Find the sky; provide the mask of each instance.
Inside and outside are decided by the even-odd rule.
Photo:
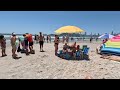
[[[16,33],[20,33],[20,34],[28,32],[29,33],[36,34],[40,32],[42,32],[45,34],[54,34],[54,31],[58,29],[63,26],[69,26],[67,25],[76,26],[82,29],[88,33],[86,34],[90,34],[92,31],[93,35],[95,33],[111,33],[111,31],[113,31],[117,33],[120,32],[120,11],[0,11],[0,33],[10,33],[14,32]]]

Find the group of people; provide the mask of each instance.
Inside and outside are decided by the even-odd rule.
[[[15,60],[16,59],[18,58],[18,54],[17,56],[16,51],[20,52],[21,50],[21,52],[26,54],[27,55],[36,53],[35,52],[35,50],[33,48],[34,40],[33,39],[33,35],[28,33],[23,34],[23,35],[18,37],[14,32],[13,32],[11,36],[10,37],[10,42],[12,49],[12,56]],[[0,44],[2,52],[2,57],[7,56],[6,51],[6,40],[4,36],[5,35],[0,35]],[[40,34],[38,38],[39,40],[40,47],[40,51],[43,51],[44,37],[40,31],[39,35]]]
[[[35,52],[35,50],[33,48],[34,41],[33,36],[32,34],[26,33],[21,36],[18,37],[15,33],[12,33],[11,38],[10,36],[10,40],[12,48],[12,57],[15,58],[19,58],[17,57],[18,55],[17,56],[16,51],[25,53],[27,55],[36,53]],[[78,51],[80,51],[80,46],[78,45],[76,45],[76,41],[73,45],[69,46],[68,44],[69,40],[69,36],[66,36],[66,38],[63,36],[63,40],[62,42],[66,44],[63,46],[63,53],[70,54],[68,55],[72,56]],[[43,36],[41,31],[38,36],[37,34],[35,37],[35,41],[36,39],[37,41],[40,45],[40,52],[41,52],[45,51],[43,49],[43,45],[45,41],[44,34]],[[6,51],[5,53],[6,49],[6,40],[2,34],[0,37],[0,43],[2,51],[2,56],[4,56],[2,57],[7,56]],[[55,53],[56,57],[58,54],[58,46],[60,42],[59,36],[57,35],[55,35],[54,43],[55,51]],[[47,40],[51,41],[51,37],[49,36],[47,36]],[[71,51],[71,52],[69,51],[70,49]],[[66,40],[66,43],[65,41]]]
[[[27,56],[28,55],[30,55],[28,54],[33,52],[33,41],[32,34],[26,33],[27,34],[23,34],[23,36],[19,37],[14,33],[12,33],[11,40],[10,38],[12,49],[12,56],[14,59],[18,58],[16,52],[19,48],[20,50],[20,46],[22,46],[22,49],[21,50],[25,52]],[[29,47],[29,48],[28,49],[28,47]],[[30,51],[30,52],[29,53],[29,51]]]
[[[67,42],[63,45],[63,49],[61,50],[60,51],[58,55],[60,57],[64,59],[78,59],[80,59],[78,60],[83,59],[83,51],[80,47],[80,45],[76,45],[76,43],[75,41],[73,45],[68,45]],[[77,58],[77,57],[78,57],[79,58]]]
[[[64,44],[66,40],[67,44],[69,41],[69,36],[65,36],[67,37],[63,36],[63,40],[62,40]]]

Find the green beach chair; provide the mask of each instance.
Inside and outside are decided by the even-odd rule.
[[[83,45],[82,48],[82,52],[86,47],[87,49],[87,45]]]

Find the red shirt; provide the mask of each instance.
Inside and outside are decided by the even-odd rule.
[[[26,37],[28,37],[28,41],[31,42],[33,42],[32,34],[30,34]]]

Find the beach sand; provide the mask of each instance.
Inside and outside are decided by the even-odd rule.
[[[108,60],[109,59],[104,59],[100,58],[100,55],[96,54],[95,50],[96,50],[97,45],[100,45],[97,43],[76,43],[79,44],[81,47],[81,45],[85,45],[87,44],[90,48],[89,54],[90,58],[90,61],[84,60],[77,61],[73,60],[65,60],[55,56],[54,53],[54,44],[52,43],[46,43],[45,42],[44,47],[45,52],[40,52],[39,48],[39,44],[35,44],[34,47],[36,54],[31,55],[27,56],[24,54],[18,53],[18,57],[19,56],[23,57],[17,60],[11,58],[11,46],[7,47],[7,57],[0,57],[0,79],[84,79],[89,76],[94,79],[120,79],[120,62]],[[59,49],[62,49],[63,44],[61,43],[60,42]]]

